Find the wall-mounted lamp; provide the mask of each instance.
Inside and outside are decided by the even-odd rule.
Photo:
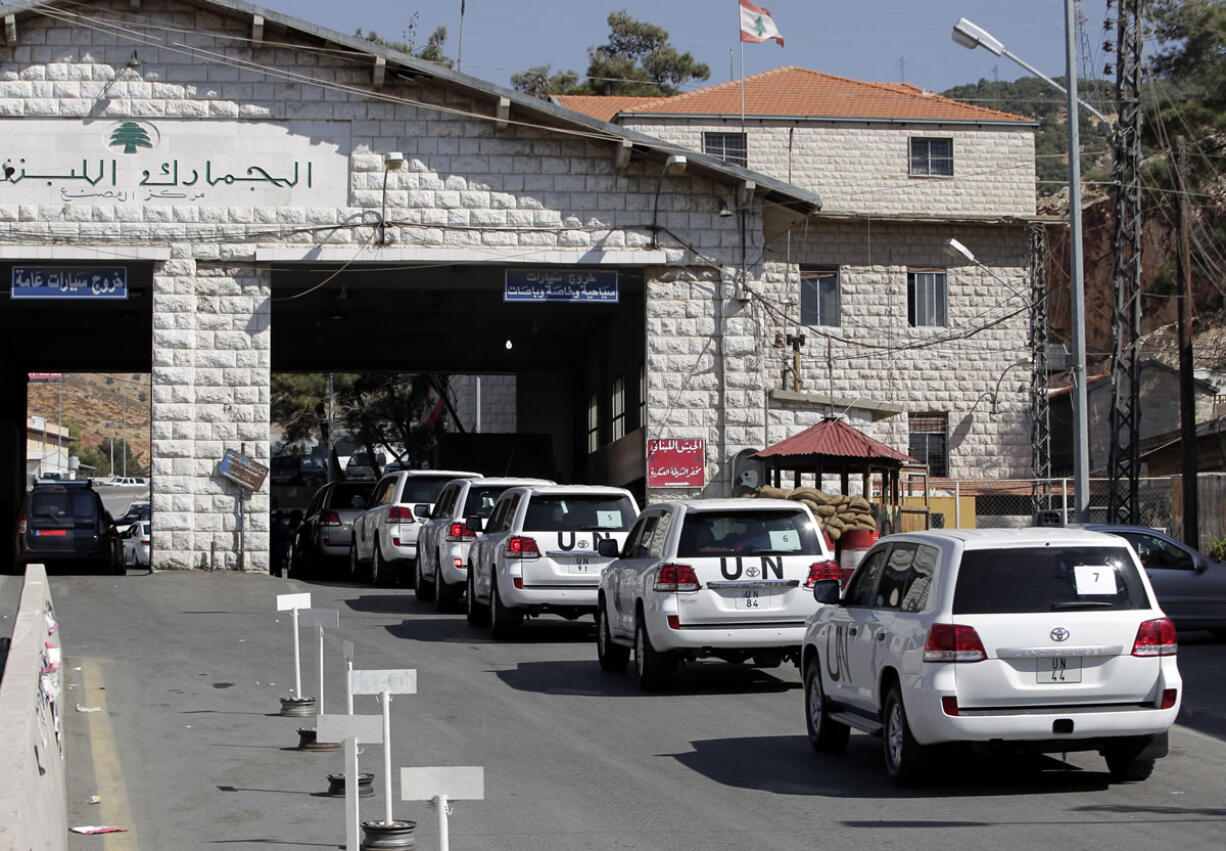
[[[388,179],[390,173],[401,169],[405,161],[403,153],[396,151],[385,154],[385,167],[382,191],[382,203],[379,224],[379,245],[387,245],[386,228],[386,202]]]
[[[126,63],[126,67],[133,69],[139,68],[141,66],[141,62],[138,56],[136,49],[134,49],[130,58]]]
[[[652,231],[652,248],[659,248],[658,209],[658,203],[663,180],[667,176],[676,176],[681,174],[685,171],[688,161],[684,155],[675,154],[668,157],[662,169],[657,182],[653,206]]]
[[[734,212],[727,199],[721,197],[718,213],[718,216],[722,218],[728,218],[733,216]]]

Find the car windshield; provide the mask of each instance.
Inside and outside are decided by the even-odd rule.
[[[462,517],[476,516],[486,518],[491,515],[495,504],[499,496],[510,487],[510,485],[484,486],[475,484],[470,487],[466,500]]]
[[[1106,609],[1137,609],[1149,607],[1146,593],[1130,554],[1125,547],[1046,546],[1040,547],[970,550],[963,553],[956,583],[953,604],[953,614],[1033,613],[1056,611]]]
[[[342,508],[351,507],[359,507],[365,503],[372,489],[370,482],[362,483],[338,483],[334,485],[329,500],[329,505]],[[355,503],[355,498],[360,501]]]
[[[62,490],[58,491],[32,491],[30,498],[29,514],[33,520],[56,522],[80,522],[93,523],[97,518],[98,499],[92,492]]]
[[[629,499],[623,495],[586,494],[533,494],[530,499],[523,526],[527,531],[627,531],[634,520],[636,515]]]
[[[405,503],[434,503],[445,485],[456,477],[445,475],[437,477],[412,476],[406,479],[400,502]]]
[[[816,531],[806,515],[802,511],[762,510],[732,510],[728,511],[691,511],[686,513],[678,546],[678,557],[809,553],[820,554],[822,550]]]

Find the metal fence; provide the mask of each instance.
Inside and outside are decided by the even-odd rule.
[[[928,506],[931,528],[1009,528],[1033,525],[1037,512],[1050,511],[1066,523],[1074,520],[1074,487],[1072,479],[1024,480],[926,480],[921,475],[903,479],[903,502],[910,507]],[[1139,523],[1160,529],[1178,537],[1182,535],[1183,515],[1180,476],[1141,478],[1138,490]],[[1198,479],[1201,550],[1205,552],[1213,541],[1226,536],[1226,474],[1202,474]],[[1109,522],[1107,510],[1110,483],[1108,479],[1091,479],[1089,522]]]

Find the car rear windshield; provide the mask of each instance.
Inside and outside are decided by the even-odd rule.
[[[1045,547],[967,550],[963,553],[956,583],[953,605],[953,614],[1029,613],[1069,610],[1124,609],[1146,609],[1149,604],[1136,568],[1126,547]]]
[[[345,508],[358,508],[363,506],[372,489],[371,482],[363,482],[359,483],[335,483],[329,501],[329,506]],[[359,501],[354,503],[355,497]]]
[[[535,494],[530,497],[523,528],[529,531],[627,531],[635,518],[635,512],[628,497],[615,495]]]
[[[686,512],[678,547],[678,557],[772,554],[821,553],[822,549],[815,530],[807,515],[800,511],[752,510]]]
[[[453,476],[427,477],[413,476],[405,480],[400,503],[434,503],[446,484],[456,477]]]
[[[98,498],[93,492],[77,490],[73,491],[63,491],[35,491],[30,494],[29,513],[31,521],[47,523],[81,523],[92,524],[96,522],[98,515]]]
[[[461,516],[465,518],[475,516],[486,518],[491,515],[495,504],[500,495],[512,485],[484,486],[475,484],[470,487],[465,503],[463,512]]]

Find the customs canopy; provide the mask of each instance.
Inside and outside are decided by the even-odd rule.
[[[774,445],[755,453],[754,457],[762,460],[769,480],[777,487],[781,486],[781,471],[793,470],[793,486],[800,486],[801,473],[813,473],[819,481],[824,474],[840,474],[842,493],[847,494],[850,474],[859,474],[863,480],[865,493],[869,493],[869,479],[875,472],[883,475],[883,493],[897,494],[900,470],[903,466],[918,464],[913,458],[870,437],[841,420],[826,418],[820,422]]]

